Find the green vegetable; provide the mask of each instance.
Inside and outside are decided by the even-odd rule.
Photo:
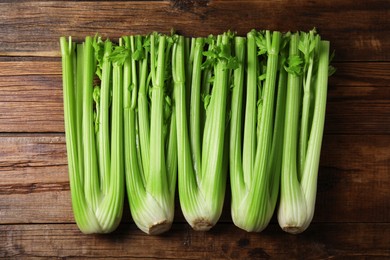
[[[108,58],[111,54],[112,46],[110,41],[102,42],[97,38],[86,37],[85,42],[77,47],[77,61],[75,57],[75,45],[69,37],[69,42],[62,36],[60,40],[63,69],[64,113],[65,127],[71,194],[73,210],[76,222],[81,231],[85,233],[107,233],[115,230],[121,220],[124,195],[123,164],[123,131],[121,77],[121,66],[113,63],[113,74],[110,73],[112,65]],[[101,87],[93,87],[95,73],[101,77]],[[112,92],[112,100],[109,99],[109,92]],[[97,71],[101,70],[101,74]]]
[[[287,96],[283,150],[281,184],[281,194],[278,215],[278,220],[282,229],[290,233],[301,233],[310,225],[314,213],[320,152],[322,141],[325,116],[329,62],[329,42],[320,40],[318,35],[313,31],[308,33],[297,33],[291,36],[287,70],[288,76]]]
[[[328,77],[334,70],[329,64],[329,42],[322,40],[315,30],[291,34],[278,32],[252,30],[243,38],[229,32],[205,38],[187,38],[177,35],[153,34],[121,37],[117,45],[109,40],[104,41],[98,36],[85,38],[84,43],[76,45],[71,39],[60,38],[62,56],[65,129],[72,205],[76,222],[83,233],[108,233],[117,228],[122,215],[125,184],[133,220],[140,229],[149,234],[159,234],[170,229],[174,216],[176,179],[181,209],[186,220],[196,230],[210,230],[220,218],[224,202],[228,168],[231,188],[231,213],[234,224],[247,231],[261,232],[268,224],[274,212],[280,192],[278,220],[283,230],[292,233],[300,233],[308,227],[314,216],[318,171],[325,116]]]
[[[174,109],[172,105],[173,87],[170,75],[170,65],[171,49],[173,42],[172,38],[154,33],[147,37],[133,36],[124,38],[126,48],[131,49],[131,55],[124,60],[124,80],[123,89],[124,93],[125,147],[126,182],[131,213],[136,225],[143,231],[149,234],[159,234],[170,229],[174,215],[174,201],[177,167],[176,122]]]
[[[239,68],[235,70],[232,100],[232,113],[230,143],[230,176],[232,195],[231,209],[233,222],[239,227],[247,231],[262,231],[268,224],[273,214],[278,197],[280,174],[280,162],[282,154],[282,146],[285,105],[286,71],[279,65],[281,57],[280,51],[283,47],[282,41],[285,41],[280,32],[262,32],[250,31],[247,36],[247,62],[245,63],[245,39],[236,38],[236,54],[240,63]],[[244,92],[244,71],[245,65],[247,70],[246,89]],[[245,114],[243,112],[243,102],[244,93],[246,94]],[[245,132],[242,137],[242,128]],[[243,122],[241,118],[245,115]]]
[[[200,38],[193,40],[189,51],[191,59],[186,59],[185,40],[181,35],[174,45],[173,58],[173,78],[175,86],[175,95],[178,143],[178,185],[181,208],[188,223],[196,230],[207,230],[215,225],[221,214],[225,195],[227,162],[225,143],[227,132],[227,111],[229,83],[231,68],[236,65],[235,59],[231,56],[231,34],[227,33],[214,37],[210,37],[206,39]],[[192,72],[186,71],[187,66],[193,67]],[[207,60],[202,64],[204,54]],[[190,81],[190,88],[185,86]],[[191,64],[186,63],[192,60]]]

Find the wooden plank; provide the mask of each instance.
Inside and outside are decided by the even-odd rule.
[[[336,72],[329,78],[329,84],[333,89],[341,88],[347,86],[379,86],[388,87],[390,79],[390,63],[382,62],[330,62],[336,68]],[[337,52],[335,55],[338,56]]]
[[[350,0],[340,1],[336,0],[328,1],[295,1],[293,5],[288,1],[256,1],[252,0],[240,1],[175,1],[157,1],[147,4],[141,1],[136,2],[90,1],[81,2],[69,1],[39,1],[6,2],[0,4],[0,9],[4,15],[0,16],[0,56],[59,56],[58,38],[62,35],[72,35],[79,41],[86,35],[93,35],[97,32],[114,39],[124,34],[147,33],[152,31],[169,32],[173,28],[184,35],[205,36],[211,33],[216,34],[228,30],[237,31],[241,36],[253,28],[279,30],[284,31],[309,30],[315,27],[319,29],[324,39],[330,40],[333,48],[337,50],[337,60],[371,60],[390,61],[390,29],[388,18],[390,14],[389,1],[383,0],[377,0],[368,2]]]
[[[340,221],[349,222],[370,222],[374,219],[379,222],[389,222],[390,220],[390,147],[390,135],[383,136],[377,135],[328,135],[324,137],[320,163],[321,167],[319,173],[316,211],[314,220],[322,222],[336,222]]]
[[[317,204],[314,222],[390,222],[390,174],[390,135],[370,135],[366,136],[354,135],[328,135],[324,138],[321,161],[321,167],[319,173]],[[58,223],[73,222],[67,173],[65,140],[63,135],[1,135],[0,140],[0,210],[0,224],[19,223]],[[228,194],[221,222],[230,222],[229,196]],[[175,221],[184,222],[177,200]],[[127,211],[125,221],[131,221]]]
[[[69,183],[65,182],[59,183],[39,184],[31,184],[6,186],[1,184],[1,192],[8,191],[12,188],[12,193],[6,194],[0,194],[0,214],[1,224],[35,223],[59,223],[74,222],[73,214],[70,200]]]
[[[64,132],[63,122],[61,62],[58,60],[0,61],[0,132]],[[359,63],[336,63],[337,73],[329,79],[329,94],[325,129],[326,133],[339,134],[390,134],[390,89],[388,85],[390,78],[390,63]]]
[[[336,257],[340,259],[351,258],[365,259],[378,258],[390,258],[390,251],[388,244],[390,237],[390,224],[367,224],[360,223],[356,224],[314,224],[303,234],[294,236],[283,233],[277,225],[271,225],[261,233],[248,233],[237,228],[230,224],[220,225],[208,232],[196,232],[192,230],[185,224],[174,224],[172,230],[162,236],[149,236],[136,229],[135,225],[131,224],[121,225],[118,230],[111,234],[105,235],[82,235],[74,224],[42,225],[18,225],[0,226],[0,257],[11,259],[22,258],[43,259],[41,258],[103,259],[116,257],[130,259],[250,259],[263,259],[267,258],[286,259],[326,259]]]
[[[0,2],[0,250],[0,259],[86,258],[101,259],[115,258],[134,259],[260,259],[264,258],[293,259],[356,258],[361,259],[390,258],[390,105],[390,22],[390,2],[386,0],[332,0],[328,1],[314,0],[281,1],[249,0],[213,0],[189,1],[177,0],[155,1],[14,1],[8,0]],[[260,234],[243,232],[232,224],[229,211],[230,195],[228,191],[222,218],[210,232],[194,232],[184,221],[177,199],[173,229],[161,236],[147,236],[133,224],[126,200],[123,220],[117,231],[108,235],[82,235],[74,222],[70,198],[63,121],[61,67],[58,38],[63,35],[71,35],[80,42],[86,34],[93,35],[97,32],[114,39],[124,34],[148,33],[153,30],[168,32],[173,28],[183,35],[204,36],[230,29],[242,34],[253,28],[283,30],[308,30],[315,26],[323,37],[331,41],[331,48],[336,50],[337,73],[329,80],[327,115],[318,184],[317,205],[313,222],[307,231],[297,236],[285,234],[279,227],[275,215],[266,230]]]
[[[360,100],[350,101],[345,101],[333,102],[329,99],[327,106],[325,125],[325,133],[328,134],[390,134],[390,100],[382,102],[371,101],[361,102]]]
[[[63,134],[55,134],[15,135],[3,135],[0,136],[0,194],[25,193],[33,192],[39,185],[48,184],[62,183],[63,188],[61,190],[68,190],[69,184],[63,184],[68,182],[67,171],[67,161],[65,139]]]
[[[27,73],[22,67],[24,65],[19,63],[12,71],[16,73],[12,75],[9,68],[3,73],[11,73],[0,76],[0,132],[64,132],[63,119],[62,86],[61,75],[47,74],[48,69],[47,63],[40,63],[41,67],[37,67],[27,62],[25,67],[29,68]],[[31,74],[26,74],[31,72],[34,68],[38,71]],[[12,63],[2,67],[6,67],[11,66],[16,63]]]
[[[0,61],[0,77],[13,76],[42,76],[46,75],[50,76],[55,75],[62,75],[61,59],[57,57],[56,59],[38,60],[37,58],[33,59],[23,60]]]

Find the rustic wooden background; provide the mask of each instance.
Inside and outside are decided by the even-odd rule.
[[[390,6],[390,0],[329,0],[291,1],[285,0],[267,1],[194,0],[119,2],[105,1],[0,1],[0,257],[8,259],[21,258],[108,258],[112,257],[146,259],[254,259],[271,257],[285,259],[352,258],[390,258]],[[245,233],[231,223],[228,204],[220,221],[210,232],[194,232],[185,222],[178,207],[172,230],[161,236],[149,236],[139,231],[131,221],[128,209],[118,230],[109,235],[82,235],[75,225],[71,210],[63,122],[61,67],[58,38],[63,35],[71,35],[77,40],[97,32],[114,39],[124,34],[147,33],[151,31],[169,32],[172,27],[182,34],[195,36],[219,33],[229,29],[242,34],[253,28],[282,30],[309,30],[316,26],[323,38],[330,40],[332,49],[337,50],[334,65],[339,71],[330,79],[325,131],[319,176],[317,206],[313,222],[307,231],[300,235],[290,235],[283,232],[274,218],[268,228],[262,233]]]

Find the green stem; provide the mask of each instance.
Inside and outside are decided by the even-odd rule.
[[[109,233],[116,229],[120,222],[122,216],[124,195],[124,182],[123,139],[123,66],[114,62],[113,67],[112,90],[113,94],[112,101],[112,119],[111,138],[108,137],[108,140],[111,140],[111,150],[108,156],[111,158],[111,162],[109,166],[110,174],[107,174],[105,182],[108,182],[107,187],[108,190],[106,195],[99,206],[99,210],[97,212],[97,216],[105,233]],[[120,47],[122,44],[122,39],[120,39]]]
[[[282,156],[284,129],[284,125],[286,109],[287,73],[284,68],[280,68],[279,76],[278,81],[276,106],[275,119],[274,130],[272,140],[272,145],[268,167],[268,171],[270,175],[270,196],[271,208],[274,209],[279,195],[280,177],[281,168],[282,162]]]
[[[76,222],[80,230],[84,233],[88,234],[98,232],[100,231],[100,226],[91,208],[87,204],[83,187],[83,175],[81,171],[78,154],[77,135],[77,123],[76,112],[77,114],[75,95],[73,68],[74,45],[69,37],[69,44],[65,37],[61,37],[60,41],[62,60],[63,86],[64,112],[65,133],[68,162],[68,168],[71,194],[72,206]]]
[[[163,132],[164,122],[164,117],[163,113],[164,109],[164,93],[165,85],[164,87],[165,67],[165,58],[166,36],[159,36],[159,40],[157,58],[157,67],[155,67],[155,73],[152,65],[152,75],[156,75],[152,79],[153,85],[152,89],[151,106],[150,145],[149,175],[147,179],[147,190],[152,194],[157,194],[160,196],[165,196],[164,187],[168,186],[166,177],[167,175],[165,163],[165,150],[164,152],[165,145]],[[154,52],[151,53],[152,60],[154,60]],[[152,40],[152,46],[155,44]]]
[[[252,31],[247,34],[247,47],[248,51],[247,56],[247,81],[246,98],[244,131],[243,152],[243,158],[245,158],[245,162],[243,166],[244,181],[246,186],[249,187],[252,179],[253,169],[255,162],[256,141],[257,137],[256,135],[257,111],[257,85],[258,79],[257,68],[258,64],[257,57],[257,49],[255,39],[256,35],[254,31]]]
[[[304,92],[303,99],[301,121],[299,144],[299,180],[301,179],[305,161],[307,149],[308,138],[309,122],[310,102],[311,96],[310,98],[311,91],[310,87],[312,78],[313,64],[314,62],[312,57],[309,63],[307,74],[304,81],[303,92]]]
[[[224,199],[226,182],[226,172],[223,171],[223,166],[226,120],[228,85],[228,79],[229,71],[226,67],[226,61],[222,60],[215,66],[215,76],[210,103],[207,109],[207,117],[205,125],[202,148],[202,174],[200,180],[200,185],[204,198],[208,203],[206,210],[213,213],[208,216],[213,226],[218,219],[221,213]],[[224,45],[230,45],[230,40],[228,34],[219,35],[217,39],[217,44]]]
[[[211,87],[212,69],[209,67],[205,67],[207,68],[203,68],[202,77],[201,93],[200,94],[203,98],[212,93],[210,91]],[[204,132],[204,128],[206,120],[206,112],[207,112],[204,105],[204,102],[200,103],[203,104],[200,108],[201,109],[200,114],[200,135],[203,139]],[[209,51],[213,48],[213,44],[208,44],[208,51]],[[191,94],[191,91],[187,92]],[[190,107],[190,103],[186,103],[189,105]],[[206,42],[205,45],[207,45]]]
[[[102,70],[102,74],[100,96],[100,113],[98,137],[99,149],[98,151],[99,163],[100,181],[102,189],[103,194],[107,194],[110,186],[110,169],[111,165],[110,148],[110,126],[111,126],[109,109],[110,105],[110,95],[111,87],[110,83],[111,77],[111,67],[112,65],[108,58],[110,56],[112,48],[112,44],[110,41],[106,41],[104,45],[104,53]]]
[[[178,164],[178,184],[180,204],[184,215],[188,222],[190,222],[189,216],[186,214],[188,213],[196,211],[198,206],[193,203],[197,201],[197,182],[193,166],[191,154],[191,147],[190,143],[187,116],[186,95],[186,83],[185,56],[184,37],[180,35],[173,49],[172,66],[172,74],[174,82],[175,106],[177,134]]]
[[[297,172],[297,150],[298,128],[300,101],[300,78],[301,77],[289,72],[288,77],[287,90],[286,111],[284,135],[282,164],[281,181],[281,187],[280,202],[278,216],[279,223],[284,230],[292,233],[297,232],[304,223],[306,216],[306,205],[299,182]],[[298,42],[299,36],[298,33],[291,35],[290,44],[290,49],[289,53],[290,59],[299,55],[298,48]]]
[[[312,127],[311,127],[305,164],[301,181],[301,186],[305,197],[307,208],[307,215],[306,222],[304,226],[304,230],[308,227],[313,217],[316,198],[317,184],[318,172],[320,157],[324,127],[326,108],[329,60],[329,41],[320,41],[319,52],[318,71],[315,86],[316,91],[315,96],[314,111]]]
[[[77,44],[77,58],[76,64],[77,68],[76,73],[76,85],[75,89],[76,107],[76,119],[77,143],[79,171],[80,184],[84,185],[84,170],[83,151],[82,128],[82,124],[83,114],[82,110],[83,104],[83,82],[84,60],[84,51],[83,53],[84,45],[82,44]]]
[[[137,73],[137,67],[133,58],[133,84],[137,87],[137,77],[139,77],[138,107],[138,128],[139,144],[137,146],[141,155],[141,159],[140,168],[144,182],[145,186],[149,179],[150,167],[150,119],[149,112],[148,89],[147,77],[148,75],[148,54],[149,53],[145,52],[145,56],[143,60],[139,61],[140,65],[139,67],[141,70]],[[155,59],[153,52],[151,55],[151,60]],[[151,44],[154,45],[154,40]],[[133,41],[130,42],[133,43]]]
[[[257,225],[263,229],[268,224],[273,212],[273,208],[270,207],[270,181],[269,183],[271,173],[267,171],[270,158],[272,143],[272,138],[274,123],[274,110],[276,77],[278,69],[278,62],[281,36],[280,32],[273,32],[272,37],[272,45],[271,42],[271,38],[270,31],[266,31],[266,38],[268,43],[267,52],[268,56],[267,61],[267,67],[266,76],[263,93],[263,105],[260,126],[258,143],[257,147],[254,171],[257,173],[253,179],[253,181],[258,188],[254,188],[254,191],[258,192],[254,202],[259,211],[260,218],[256,221],[262,222]]]
[[[201,79],[202,81],[201,72],[201,68],[203,56],[204,38],[197,38],[192,45],[193,47],[191,52],[193,59],[193,71],[190,75],[193,77],[188,77],[191,86],[189,89],[191,89],[190,102],[190,126],[191,146],[191,150],[195,173],[198,176],[201,170],[201,140],[200,129],[201,127],[200,122],[201,100]],[[190,79],[192,78],[192,82]]]
[[[87,202],[95,212],[98,206],[100,198],[99,180],[95,138],[93,108],[93,82],[95,63],[91,37],[87,36],[84,43],[84,67],[83,90],[83,130],[84,152],[84,170],[85,176],[84,189]]]
[[[246,47],[246,38],[242,37],[235,37],[235,55],[238,59],[239,67],[234,70],[234,78],[232,98],[232,114],[230,126],[230,177],[232,197],[232,218],[235,219],[239,212],[236,212],[246,193],[243,173],[242,150],[242,110],[243,104],[244,82],[245,63]]]
[[[131,214],[134,220],[136,221],[143,217],[141,209],[145,202],[144,200],[146,196],[145,187],[145,182],[143,178],[142,163],[139,158],[137,135],[137,126],[136,122],[137,110],[137,106],[132,106],[132,102],[134,95],[137,95],[136,90],[137,89],[136,80],[137,75],[135,74],[137,66],[135,60],[129,57],[124,64],[124,70],[123,89],[125,98],[124,119],[124,146],[126,185]],[[132,36],[127,40],[125,40],[126,47],[131,49],[131,41],[133,41]],[[129,90],[129,85],[133,85],[133,89]],[[131,51],[134,52],[134,47]]]

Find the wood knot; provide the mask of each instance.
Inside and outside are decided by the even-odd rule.
[[[173,7],[182,11],[192,12],[195,8],[201,7],[205,7],[208,5],[209,1],[210,0],[171,0],[172,5]]]

